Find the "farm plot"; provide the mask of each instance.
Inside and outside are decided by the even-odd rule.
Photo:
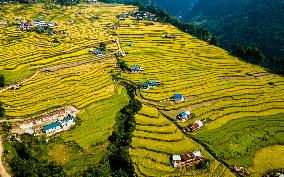
[[[98,63],[96,64],[89,64],[58,70],[54,72],[47,72],[41,73],[36,77],[24,84],[17,90],[8,90],[0,94],[0,100],[4,103],[7,114],[7,117],[11,118],[20,117],[27,117],[54,108],[68,105],[72,105],[80,109],[81,109],[97,101],[113,96],[115,93],[115,87],[112,81],[112,79],[109,73],[108,63]],[[114,61],[110,62],[114,65]]]
[[[136,120],[137,126],[134,132],[131,147],[129,151],[135,167],[135,172],[140,176],[209,176],[213,175],[220,176],[234,176],[226,167],[217,161],[200,146],[190,139],[183,135],[180,131],[172,122],[168,120],[164,117],[160,115],[157,117],[153,117],[153,108],[145,105],[143,105],[142,112],[136,115]],[[176,154],[189,152],[194,150],[201,150],[205,157],[211,159],[211,165],[210,170],[204,172],[204,171],[193,169],[186,171],[182,171],[174,169],[171,163],[170,159],[172,154]],[[151,110],[147,115],[147,110]]]
[[[14,83],[33,73],[35,69],[61,64],[90,59],[92,55],[88,51],[89,48],[98,46],[98,43],[103,42],[108,43],[115,39],[113,36],[109,35],[102,25],[107,24],[113,24],[116,17],[116,15],[123,13],[125,11],[132,11],[137,8],[130,6],[120,6],[122,5],[113,6],[104,4],[91,6],[84,4],[72,7],[66,7],[55,6],[51,9],[46,9],[45,5],[41,4],[31,5],[32,6],[20,5],[10,5],[0,6],[4,13],[2,14],[1,18],[5,19],[10,25],[5,27],[1,26],[0,29],[0,74],[4,74],[6,76],[7,84]],[[53,28],[59,30],[59,34],[49,36],[47,33],[39,34],[35,32],[31,32],[16,30],[16,25],[11,24],[22,22],[15,20],[15,18],[19,18],[23,20],[35,20],[39,18],[43,18],[47,21],[52,21],[58,23]],[[115,48],[112,45],[109,49],[108,45],[106,50],[110,52]],[[96,15],[96,19],[92,18]]]

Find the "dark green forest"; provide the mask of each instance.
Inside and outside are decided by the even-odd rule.
[[[208,29],[209,32],[220,38],[221,47],[231,51],[236,55],[253,63],[259,64],[275,72],[284,74],[284,18],[283,14],[284,10],[284,0],[275,0],[271,1],[263,0],[241,0],[237,1],[225,0],[201,0],[197,1],[191,0],[178,0],[183,2],[173,1],[164,3],[164,0],[152,0],[157,2],[157,4],[166,9],[174,15],[179,16],[181,15],[181,19],[186,22]],[[264,52],[265,59],[255,61],[255,59],[249,56],[244,58],[243,54],[245,52],[237,53],[236,52],[244,49],[249,53],[252,48],[257,48]],[[187,13],[183,10],[187,8]]]

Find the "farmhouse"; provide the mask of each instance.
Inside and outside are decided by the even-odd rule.
[[[47,125],[43,126],[43,127],[42,131],[47,134],[49,134],[61,131],[68,129],[73,125],[75,124],[75,117],[69,114],[68,114],[63,120],[57,121]]]
[[[130,47],[133,46],[133,43],[130,43],[130,42],[125,45]]]
[[[0,26],[6,26],[8,23],[5,21],[0,21]]]
[[[171,39],[176,37],[169,34],[167,34],[163,36],[165,37],[163,38],[166,38]]]
[[[171,99],[172,101],[181,102],[185,101],[185,97],[181,94],[174,94],[174,95]]]
[[[188,167],[194,166],[200,163],[204,158],[201,153],[200,151],[192,151],[194,152],[187,153],[180,155],[173,155],[172,158],[172,163],[174,167],[180,169],[180,170],[185,169]]]
[[[192,132],[198,130],[204,126],[204,125],[201,120],[196,120],[195,122],[187,127],[186,128],[187,131]]]
[[[95,56],[96,54],[98,56],[103,54],[104,53],[100,50],[98,48],[95,52]]]
[[[55,121],[57,122],[54,122],[50,124],[43,126],[43,129],[42,129],[44,133],[48,134],[51,133],[55,132],[61,129],[61,123],[59,121]]]
[[[190,118],[194,116],[195,115],[188,111],[184,112],[181,112],[178,116],[177,114],[177,119],[180,121],[184,122],[189,120]]]
[[[144,68],[140,66],[136,65],[132,66],[131,65],[130,72],[135,73],[142,71],[144,71]]]

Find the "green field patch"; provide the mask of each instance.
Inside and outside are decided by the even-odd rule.
[[[263,147],[278,144],[284,144],[283,134],[284,126],[283,114],[279,114],[279,115],[263,117],[251,117],[234,120],[227,123],[221,127],[217,129],[211,130],[203,130],[199,132],[195,135],[199,140],[207,145],[211,152],[231,166],[238,165],[248,167],[252,165],[252,160],[257,150]]]
[[[73,130],[66,133],[62,136],[66,142],[71,141],[75,141],[79,146],[83,148],[87,148],[90,146],[94,146],[103,142],[105,142],[112,132],[112,128],[115,123],[115,116],[119,110],[123,108],[128,102],[128,97],[125,89],[120,88],[120,94],[107,99],[96,103],[88,107],[77,115],[81,122],[81,124]]]

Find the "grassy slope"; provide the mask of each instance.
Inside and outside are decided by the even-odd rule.
[[[247,167],[252,165],[252,161],[255,155],[256,151],[264,147],[276,144],[284,144],[284,114],[279,114],[279,115],[263,117],[244,118],[231,121],[220,128],[212,130],[204,131],[200,132],[195,135],[198,139],[206,144],[209,148],[218,158],[223,160],[232,166],[237,164],[243,166]]]
[[[56,142],[49,145],[50,146],[49,155],[58,162],[62,163],[65,169],[69,176],[82,176],[81,172],[85,170],[88,165],[97,165],[102,156],[106,151],[106,147],[108,142],[107,140],[112,131],[112,127],[115,123],[115,116],[118,111],[124,106],[128,103],[128,97],[125,88],[120,88],[117,95],[112,96],[112,97],[102,101],[96,103],[88,107],[84,111],[80,112],[78,116],[81,121],[81,124],[73,130],[66,132],[60,137],[61,141]]]
[[[125,89],[120,88],[119,91],[120,93],[108,99],[101,101],[90,106],[78,114],[78,117],[82,122],[79,127],[73,130],[68,132],[63,135],[63,139],[66,141],[75,141],[80,147],[85,148],[99,144],[105,141],[112,132],[112,127],[115,123],[115,117],[116,113],[126,105],[128,101],[128,97]]]

